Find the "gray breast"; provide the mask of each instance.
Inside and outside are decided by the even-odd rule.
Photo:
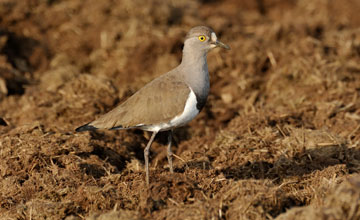
[[[197,101],[197,105],[196,106],[199,111],[203,110],[201,109],[205,106],[207,99],[208,95],[209,94],[205,92],[199,93],[198,93],[194,91],[194,92],[196,96]]]

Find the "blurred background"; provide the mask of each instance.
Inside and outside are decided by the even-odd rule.
[[[0,192],[0,217],[5,218],[28,219],[82,219],[89,216],[106,219],[268,219],[277,218],[291,219],[322,218],[330,213],[336,220],[346,216],[359,217],[359,177],[348,179],[359,171],[360,111],[360,0],[188,0],[184,1],[138,0],[0,0]],[[211,90],[206,107],[190,125],[177,131],[175,153],[179,157],[175,161],[176,172],[172,176],[168,171],[164,138],[160,136],[152,148],[151,157],[151,188],[146,190],[143,174],[143,149],[148,134],[138,131],[123,131],[74,134],[75,128],[98,117],[113,108],[154,78],[177,66],[181,60],[183,41],[187,33],[193,26],[204,25],[211,27],[222,41],[231,47],[230,52],[216,49],[208,54]],[[342,206],[354,211],[350,214]]]

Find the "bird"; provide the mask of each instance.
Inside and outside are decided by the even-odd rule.
[[[230,50],[230,47],[218,40],[216,33],[210,28],[206,26],[197,26],[190,29],[185,38],[183,48],[182,59],[179,65],[170,71],[156,78],[148,83],[119,105],[112,110],[93,121],[75,129],[76,132],[90,131],[100,129],[107,129],[111,130],[124,129],[140,129],[146,131],[153,132],[144,150],[144,154],[146,177],[146,182],[149,186],[149,151],[157,133],[164,131],[168,131],[167,156],[170,172],[174,173],[172,158],[173,154],[171,149],[174,129],[185,125],[197,116],[204,106],[208,96],[210,88],[210,84],[207,60],[207,53],[214,48],[218,47]]]

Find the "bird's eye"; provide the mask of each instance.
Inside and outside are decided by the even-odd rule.
[[[204,40],[205,42],[206,38],[204,35],[202,35],[198,37],[199,40],[203,42]]]

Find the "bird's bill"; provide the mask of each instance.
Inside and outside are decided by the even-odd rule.
[[[220,47],[225,49],[230,50],[230,47],[229,46],[225,44],[220,41],[216,40],[218,41],[214,42],[214,44],[216,47]]]

